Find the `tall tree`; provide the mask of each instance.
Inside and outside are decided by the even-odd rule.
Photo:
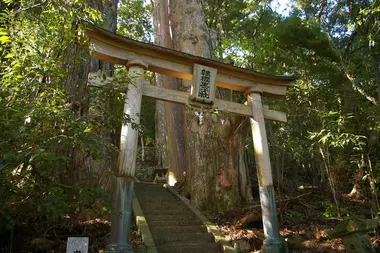
[[[68,101],[73,111],[82,117],[88,118],[93,117],[97,112],[89,108],[99,102],[91,98],[91,89],[88,85],[88,74],[91,72],[101,72],[108,76],[112,76],[114,69],[112,64],[93,59],[91,59],[88,49],[77,43],[73,43],[68,49],[66,53],[66,64],[68,73],[71,73],[67,77],[67,91],[69,96]],[[115,153],[109,150],[104,150],[105,155],[104,159],[94,159],[86,154],[80,146],[74,146],[70,152],[74,169],[73,176],[70,180],[74,178],[74,182],[91,178],[91,184],[98,187],[109,185],[111,176],[111,170],[115,165]],[[118,0],[88,0],[88,6],[101,14],[101,21],[96,21],[100,27],[116,33],[117,23],[117,12]],[[107,146],[112,145],[118,147],[119,133],[100,127],[96,131],[99,139]],[[102,122],[111,121],[107,118],[110,114],[109,111],[116,110],[114,101],[110,97],[108,101],[104,101],[96,107],[102,106],[107,113],[103,114]],[[77,30],[77,25],[72,28]]]
[[[244,127],[238,127],[246,122],[244,118],[227,116],[209,112],[192,108],[194,109],[186,109],[185,115],[186,119],[186,133],[185,138],[186,144],[187,166],[187,174],[186,178],[188,190],[191,196],[192,202],[200,208],[211,210],[224,210],[233,208],[239,205],[242,200],[242,195],[239,188],[239,173],[246,175],[246,169],[243,163],[239,162],[239,155],[244,155],[236,152],[244,144],[243,137],[246,132]],[[187,53],[209,58],[213,58],[215,39],[212,34],[214,34],[208,27],[206,23],[206,18],[203,9],[202,2],[194,0],[190,1],[172,0],[169,7],[171,29],[174,48]],[[190,81],[182,81],[182,89],[188,90],[190,86]],[[225,97],[226,91],[218,89],[217,97]]]
[[[94,181],[84,176],[88,165],[80,162],[105,158],[111,146],[99,139],[97,129],[107,126],[108,130],[114,127],[87,112],[94,113],[95,109],[88,106],[87,76],[79,71],[87,72],[90,67],[82,65],[82,60],[88,59],[89,53],[80,50],[80,27],[77,20],[98,21],[100,17],[99,12],[89,7],[89,3],[85,1],[6,1],[9,5],[2,6],[1,22],[6,21],[2,27],[1,45],[0,126],[2,144],[0,148],[1,171],[0,175],[1,185],[0,190],[1,216],[20,221],[26,217],[55,219],[69,212],[75,212],[78,206],[91,206],[95,199],[103,201],[102,189],[93,186],[103,185],[99,173]],[[105,93],[92,93],[92,99],[103,99]],[[108,112],[104,107],[99,107],[97,112],[101,115]],[[68,176],[78,178],[78,180],[69,180]],[[79,162],[78,155],[84,159]],[[19,205],[11,204],[19,201]],[[72,52],[81,52],[76,55]]]
[[[376,177],[378,156],[374,155],[376,149],[372,143],[379,138],[378,125],[379,115],[377,107],[378,99],[379,27],[377,16],[379,9],[379,1],[317,1],[309,0],[291,1],[292,7],[289,17],[285,17],[271,9],[268,1],[258,1],[250,2],[238,1],[205,1],[208,24],[217,31],[218,45],[217,54],[220,59],[237,65],[267,73],[295,73],[300,77],[295,87],[288,92],[287,99],[269,103],[287,112],[288,116],[288,124],[282,124],[273,122],[269,123],[269,139],[273,163],[278,179],[290,180],[295,187],[301,179],[316,184],[329,185],[330,192],[339,203],[339,192],[348,186],[339,183],[339,178],[354,172],[350,177],[357,184],[363,182],[362,178]],[[370,182],[373,193],[375,184],[373,178]]]
[[[158,142],[164,144],[162,148],[166,148],[167,160],[169,172],[169,184],[174,185],[175,182],[181,179],[182,175],[186,170],[185,146],[184,139],[184,121],[183,116],[184,108],[182,105],[165,102],[157,102],[157,112],[159,117],[157,119],[159,127],[165,126],[165,130],[160,129],[156,138]],[[153,16],[155,39],[156,44],[168,48],[173,48],[172,40],[170,34],[168,10],[168,4],[167,0],[157,0],[152,1],[153,9]],[[157,74],[157,86],[178,90],[179,88],[179,79],[165,75]],[[161,110],[163,105],[164,111]]]
[[[378,121],[376,77],[377,73],[374,63],[380,59],[372,52],[377,51],[378,32],[376,19],[377,1],[293,1],[296,3],[290,16],[284,17],[268,11],[263,20],[261,33],[255,37],[255,41],[249,41],[250,34],[241,33],[247,44],[240,44],[243,60],[262,72],[285,72],[296,73],[300,78],[296,86],[289,93],[285,102],[275,103],[288,113],[288,125],[270,124],[276,130],[269,139],[276,150],[285,150],[281,164],[281,168],[292,167],[292,172],[285,170],[285,177],[292,178],[294,185],[299,177],[311,178],[315,184],[320,180],[322,185],[328,184],[336,203],[339,201],[340,192],[348,185],[339,183],[341,177],[347,176],[347,170],[355,175],[349,177],[358,184],[362,178],[371,178],[369,171],[372,163],[379,158],[373,154],[373,141],[378,138]],[[269,19],[272,26],[265,25]],[[367,157],[368,149],[372,155]]]

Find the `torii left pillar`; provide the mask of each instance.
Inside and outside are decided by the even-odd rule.
[[[114,213],[112,214],[110,243],[106,248],[106,252],[130,253],[134,252],[132,246],[129,241],[129,230],[132,218],[132,206],[134,186],[135,167],[138,141],[138,131],[132,127],[132,124],[123,125],[121,130],[120,145],[120,149],[115,190],[114,209]],[[144,80],[144,70],[148,66],[139,60],[128,61],[127,67],[131,78],[131,83],[129,84],[124,106],[124,114],[128,114],[132,120],[132,122],[138,125],[140,122],[140,116],[142,96]]]

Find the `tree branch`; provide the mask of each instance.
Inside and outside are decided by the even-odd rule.
[[[361,95],[366,96],[364,97],[375,105],[378,105],[378,103],[375,98],[371,96],[363,89],[355,84],[355,79],[345,71],[344,71],[346,76],[353,86],[355,90],[357,90]]]

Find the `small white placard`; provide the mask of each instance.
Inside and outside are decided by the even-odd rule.
[[[88,237],[69,237],[67,243],[67,248],[66,253],[88,253],[89,239]]]

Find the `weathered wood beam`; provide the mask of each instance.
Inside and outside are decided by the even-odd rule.
[[[118,163],[118,168],[116,173],[115,196],[113,205],[116,211],[112,213],[112,218],[110,242],[107,246],[109,250],[122,247],[129,250],[122,251],[125,252],[133,252],[132,247],[129,242],[129,228],[131,223],[132,205],[135,168],[137,152],[138,136],[138,131],[130,124],[123,125],[121,129],[120,140],[120,147]],[[126,95],[124,106],[124,113],[130,116],[134,123],[139,124],[142,98],[142,93],[144,81],[144,68],[146,67],[143,62],[135,61],[136,62],[131,62],[127,65],[132,81],[132,83],[128,85],[128,92]]]
[[[143,89],[142,94],[143,96],[164,101],[182,104],[189,104],[189,94],[185,92],[178,91],[165,88],[158,87],[145,83]],[[223,110],[235,114],[243,116],[252,116],[252,108],[251,106],[228,101],[225,100],[215,99],[215,104],[214,102],[213,108]],[[272,120],[282,122],[286,122],[287,118],[285,113],[278,111],[269,109],[268,105],[263,107],[264,118],[268,120]],[[98,87],[103,86],[107,82],[111,81],[111,78],[107,78],[107,80],[103,81],[98,77],[94,74],[89,73],[89,79],[90,85]]]
[[[262,252],[286,252],[286,246],[282,240],[279,231],[279,227],[273,183],[273,181],[268,144],[263,113],[263,108],[260,91],[250,91],[251,93],[247,95],[248,102],[251,106],[252,110],[252,117],[250,118],[252,133],[252,138],[253,142],[259,188],[264,234],[266,239],[262,248]]]
[[[92,48],[95,51],[93,57],[97,58],[103,61],[124,65],[131,60],[139,59],[145,62],[149,65],[148,70],[155,72],[180,78],[187,80],[192,80],[193,67],[193,63],[200,63],[218,69],[216,81],[217,86],[243,92],[250,88],[255,88],[263,91],[263,95],[270,96],[282,96],[286,94],[286,89],[290,86],[294,79],[283,79],[266,76],[262,74],[256,78],[250,77],[247,70],[242,71],[240,68],[236,68],[237,72],[233,72],[227,65],[211,61],[211,62],[196,61],[182,57],[171,57],[161,54],[157,54],[156,50],[152,52],[147,49],[140,49],[140,51],[131,47],[127,47],[118,41],[110,41],[105,37],[90,31],[86,33],[91,38]]]
[[[210,59],[197,56],[167,48],[151,44],[141,42],[127,38],[100,28],[86,22],[86,27],[85,34],[91,39],[96,39],[117,47],[121,49],[127,49],[129,51],[150,56],[156,58],[164,59],[175,62],[184,64],[190,66],[196,64],[204,65],[213,68],[218,69],[218,72],[256,82],[270,85],[291,86],[293,81],[296,79],[295,76],[283,75],[269,75],[252,70],[238,67]]]
[[[143,96],[174,103],[188,104],[189,100],[189,95],[188,93],[172,90],[145,84],[143,91]],[[252,110],[251,106],[246,105],[219,99],[215,99],[215,102],[212,108],[226,111],[235,114],[243,116],[252,116]],[[265,119],[283,122],[287,122],[286,114],[279,111],[271,110],[265,105],[263,111]]]

